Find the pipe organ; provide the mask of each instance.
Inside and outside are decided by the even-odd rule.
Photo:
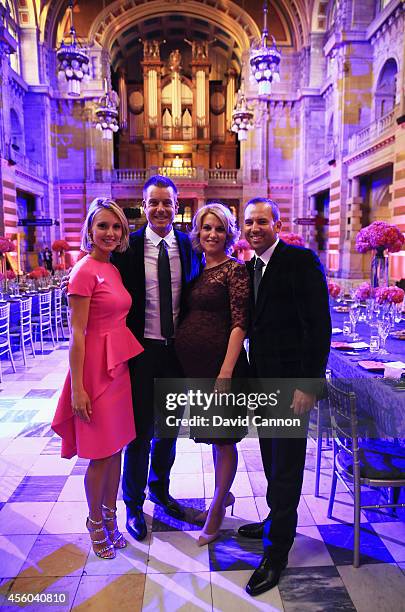
[[[165,168],[169,174],[172,167],[174,173],[187,172],[192,168],[235,168],[237,164],[237,144],[234,134],[230,130],[230,118],[235,102],[235,93],[237,86],[237,72],[232,68],[223,71],[223,79],[210,80],[211,72],[210,54],[219,52],[210,47],[211,42],[193,42],[186,40],[175,49],[168,51],[163,43],[156,40],[144,40],[140,78],[135,81],[128,78],[129,70],[121,66],[118,72],[118,86],[120,94],[121,126],[117,144],[118,164],[120,168]]]

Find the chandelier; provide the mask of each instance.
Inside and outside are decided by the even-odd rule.
[[[98,100],[98,106],[95,111],[97,122],[95,128],[102,132],[104,140],[111,140],[114,132],[115,134],[119,129],[119,113],[118,109],[119,103],[119,98],[116,92],[110,89]]]
[[[75,97],[80,96],[80,84],[84,77],[89,75],[89,57],[85,51],[79,46],[73,21],[73,0],[69,0],[70,18],[71,22],[70,33],[70,42],[62,41],[60,48],[56,51],[56,56],[59,63],[58,70],[58,75],[61,79],[65,75],[68,85],[68,95]]]
[[[231,131],[237,133],[239,141],[247,141],[247,134],[248,130],[253,129],[254,125],[253,118],[254,120],[254,113],[252,108],[248,104],[243,91],[243,80],[242,83],[241,88],[238,92],[236,105],[232,113],[232,118]]]
[[[259,85],[259,95],[265,96],[271,94],[271,83],[280,81],[279,70],[279,66],[281,58],[281,53],[277,48],[275,40],[273,36],[269,35],[267,26],[268,4],[267,0],[265,0],[263,6],[263,27],[261,40],[253,43],[250,52],[250,65],[254,76]],[[273,43],[269,46],[269,37]]]

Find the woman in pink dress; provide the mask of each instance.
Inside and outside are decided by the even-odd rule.
[[[89,511],[86,525],[91,537],[94,553],[100,557],[110,559],[115,558],[115,548],[123,548],[127,544],[122,534],[118,531],[116,519],[116,501],[121,469],[121,449],[135,438],[135,431],[128,360],[143,351],[142,347],[126,326],[126,317],[131,305],[131,297],[124,287],[119,272],[109,260],[114,249],[123,253],[128,247],[129,230],[127,220],[120,207],[111,200],[99,198],[91,203],[83,228],[81,249],[88,254],[75,265],[70,276],[68,290],[72,329],[69,356],[70,371],[65,382],[52,425],[53,430],[62,437],[62,457],[70,458],[76,455],[90,460],[84,481]]]

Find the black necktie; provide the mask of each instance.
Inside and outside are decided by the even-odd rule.
[[[257,301],[257,297],[260,283],[262,279],[262,271],[264,264],[263,260],[262,260],[258,257],[257,257],[255,262],[254,273],[254,292],[255,304]]]
[[[160,243],[158,258],[158,275],[159,291],[160,313],[161,334],[165,338],[172,338],[174,334],[172,299],[171,276],[169,259],[166,242],[162,239]]]

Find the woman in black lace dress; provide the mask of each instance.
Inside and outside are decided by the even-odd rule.
[[[177,331],[175,344],[177,353],[186,377],[193,378],[209,378],[216,379],[216,387],[220,390],[229,390],[230,379],[246,377],[248,368],[246,354],[243,348],[243,342],[247,332],[250,288],[249,276],[244,264],[230,257],[229,254],[240,233],[236,226],[235,220],[228,208],[216,202],[205,206],[198,210],[193,220],[191,239],[196,251],[204,254],[205,266],[203,273],[196,279],[188,296],[186,314]],[[195,440],[212,443],[215,466],[215,490],[213,500],[208,512],[202,515],[206,520],[198,542],[200,546],[208,543],[218,537],[219,529],[225,514],[225,508],[234,501],[230,489],[236,473],[237,461],[236,439]]]

